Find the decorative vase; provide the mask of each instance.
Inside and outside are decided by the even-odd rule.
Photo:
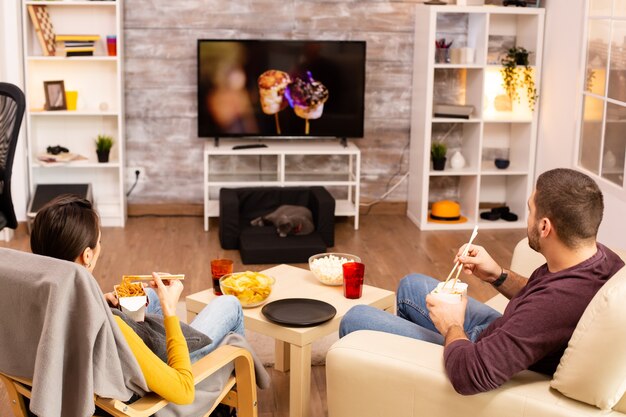
[[[447,158],[445,157],[441,158],[432,158],[433,166],[433,170],[442,171],[444,170]]]
[[[96,154],[97,152],[98,162],[101,163],[105,163],[109,162],[109,156],[110,152],[109,150],[103,151],[98,151],[97,149]]]
[[[453,155],[451,159],[450,164],[451,168],[456,169],[461,169],[465,167],[466,163],[465,159],[461,153],[460,151],[456,151]]]

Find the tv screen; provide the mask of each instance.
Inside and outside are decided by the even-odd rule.
[[[203,137],[254,137],[295,138],[318,137],[354,138],[363,137],[365,68],[366,45],[364,41],[240,40],[203,40],[198,40],[198,136]]]

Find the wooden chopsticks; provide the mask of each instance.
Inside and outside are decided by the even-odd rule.
[[[131,281],[149,281],[154,279],[155,278],[151,275],[123,275],[122,279],[128,279]],[[186,275],[182,274],[177,274],[175,275],[171,274],[167,275],[163,274],[165,275],[159,275],[162,280],[184,280]]]
[[[457,270],[452,287],[453,288],[455,286],[463,266],[459,261],[457,261],[450,272],[444,283],[443,287],[445,287],[453,274],[455,270]],[[461,255],[462,258],[467,255],[470,246],[473,241],[477,235],[478,231],[478,224],[474,228],[469,241]]]

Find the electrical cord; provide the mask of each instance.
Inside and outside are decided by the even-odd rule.
[[[409,172],[406,172],[398,181],[398,182],[380,197],[377,199],[367,203],[361,203],[360,206],[363,207],[367,207],[367,208],[366,212],[362,214],[364,215],[368,215],[372,207],[377,204],[384,200],[387,197],[409,176]]]
[[[138,182],[140,174],[140,172],[139,170],[135,170],[135,179],[133,184],[130,188],[126,194],[126,197],[130,196],[130,195],[136,186]]]

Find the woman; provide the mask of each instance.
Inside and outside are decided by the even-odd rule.
[[[162,361],[119,315],[114,317],[140,366],[149,388],[167,400],[179,404],[193,403],[194,393],[193,376],[191,372],[191,364],[215,349],[224,336],[230,332],[235,332],[243,335],[243,316],[240,303],[234,296],[222,296],[217,298],[204,309],[189,326],[209,337],[207,344],[189,353],[179,320],[176,316],[176,307],[184,285],[178,280],[171,280],[166,286],[157,273],[153,273],[154,279],[146,290],[149,300],[147,312],[162,315],[164,324],[166,345],[162,349],[166,354],[167,364]],[[74,195],[62,195],[49,202],[36,214],[31,234],[31,249],[33,253],[75,262],[93,272],[101,251],[99,217],[89,201]],[[111,292],[104,295],[111,306],[117,306],[117,300]]]

